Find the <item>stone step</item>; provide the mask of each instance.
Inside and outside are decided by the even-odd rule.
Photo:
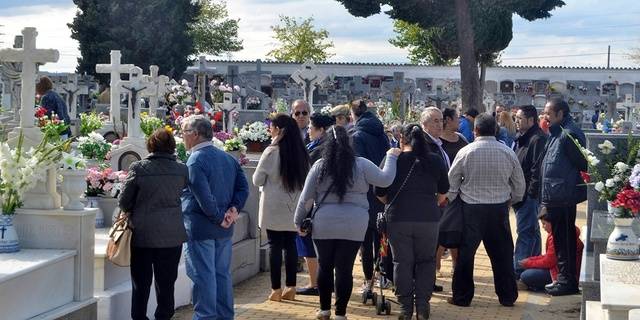
[[[586,301],[586,306],[584,310],[586,311],[586,320],[605,320],[605,314],[604,310],[603,310],[600,302],[596,301]]]
[[[74,259],[76,255],[76,250],[40,249],[24,249],[18,252],[0,255],[0,307],[3,319],[27,319],[39,316],[43,319],[50,319],[44,315],[49,312],[64,307],[56,313],[65,315],[74,311],[62,306],[73,304],[74,296]]]

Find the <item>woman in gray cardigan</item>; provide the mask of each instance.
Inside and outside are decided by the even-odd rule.
[[[278,114],[273,118],[269,129],[272,137],[272,144],[263,152],[253,177],[253,184],[262,188],[259,206],[259,225],[262,230],[266,230],[270,248],[269,258],[272,290],[269,299],[273,301],[294,300],[296,292],[297,251],[296,246],[296,228],[293,222],[295,208],[309,168],[309,157],[301,137],[296,121],[291,117],[285,114]],[[281,287],[281,277],[282,255],[283,250],[285,255],[285,291]]]
[[[175,160],[175,140],[172,134],[164,129],[158,129],[147,139],[147,149],[150,153],[146,158],[132,164],[119,197],[119,206],[122,211],[129,214],[130,221],[133,226],[130,269],[133,288],[131,314],[132,319],[147,319],[147,306],[152,278],[155,277],[155,286],[157,305],[155,312],[155,319],[170,319],[174,313],[174,284],[177,278],[178,266],[182,251],[182,243],[188,240],[183,221],[180,196],[188,181],[188,168]]]
[[[320,296],[320,310],[317,314],[318,319],[329,319],[330,315],[334,273],[335,268],[336,320],[346,319],[346,309],[353,287],[352,271],[357,252],[364,238],[369,221],[367,194],[370,185],[386,187],[393,182],[396,171],[396,160],[401,151],[396,148],[388,150],[384,169],[381,169],[370,161],[361,157],[356,157],[345,128],[335,126],[323,150],[323,157],[313,165],[308,175],[296,209],[295,222],[301,235],[306,235],[306,230],[299,229],[314,203],[317,208],[313,221],[312,237],[317,250],[319,266],[318,277],[318,288]]]

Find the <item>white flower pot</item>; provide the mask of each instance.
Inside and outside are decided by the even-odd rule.
[[[19,252],[20,248],[17,234],[13,224],[14,215],[8,215],[0,214],[0,253],[6,253]]]
[[[631,226],[635,218],[614,218],[614,223],[615,227],[608,239],[606,254],[608,258],[618,260],[637,260],[640,256],[640,243]]]
[[[60,173],[63,177],[63,181],[61,185],[61,189],[63,193],[67,196],[68,202],[62,207],[66,210],[84,210],[84,204],[80,200],[80,198],[85,191],[87,186],[86,179],[85,181],[86,174],[86,170],[61,170]]]
[[[99,206],[98,201],[99,197],[86,197],[87,203],[86,207],[89,208],[94,208],[98,209],[95,220],[95,227],[96,229],[100,228],[104,228],[104,216],[102,211]]]

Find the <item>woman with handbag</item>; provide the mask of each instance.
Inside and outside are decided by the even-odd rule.
[[[262,230],[266,230],[270,249],[269,255],[272,292],[268,299],[273,301],[294,300],[296,293],[296,278],[298,253],[296,246],[297,229],[293,222],[294,211],[309,168],[309,157],[295,120],[286,114],[278,114],[273,118],[269,129],[272,139],[272,143],[262,154],[253,177],[254,186],[262,187],[259,208],[259,225]],[[281,285],[282,254],[283,250],[285,257],[285,283],[286,287],[283,292]]]
[[[401,150],[392,148],[388,151],[384,169],[379,168],[367,159],[360,157],[356,157],[345,128],[335,126],[324,146],[323,157],[313,165],[308,175],[296,209],[295,222],[302,237],[311,231],[312,237],[317,250],[319,266],[318,277],[318,287],[320,298],[320,310],[317,314],[317,319],[329,319],[331,311],[331,294],[335,282],[336,308],[336,320],[346,319],[346,309],[353,287],[352,271],[357,252],[364,239],[369,220],[367,194],[370,185],[388,187],[394,180],[396,169],[396,160]],[[315,201],[315,207],[309,218],[309,212]],[[312,221],[312,229],[309,225],[308,221]]]
[[[392,184],[386,188],[376,187],[375,191],[380,200],[388,206],[384,214],[387,225],[387,233],[393,256],[395,293],[401,306],[401,319],[411,319],[414,311],[414,303],[418,319],[428,319],[430,312],[429,302],[435,282],[435,261],[440,213],[439,204],[444,202],[449,186],[446,167],[440,156],[430,152],[421,127],[415,124],[410,124],[404,127],[400,141],[402,152],[397,161],[397,174]]]
[[[122,211],[129,213],[129,221],[133,228],[131,244],[131,258],[130,269],[133,288],[131,314],[132,319],[147,319],[147,305],[152,281],[154,277],[157,306],[154,315],[156,319],[170,319],[174,314],[174,284],[177,278],[178,266],[182,251],[182,243],[188,240],[183,221],[180,196],[188,181],[188,170],[186,166],[176,161],[175,152],[176,144],[173,135],[163,128],[157,130],[147,139],[146,146],[150,154],[143,159],[132,164],[119,197],[119,206]]]

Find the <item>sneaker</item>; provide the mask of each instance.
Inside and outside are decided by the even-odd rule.
[[[545,288],[546,292],[550,295],[555,296],[561,296],[579,294],[580,292],[577,286],[568,285],[564,284],[558,284],[550,288]]]
[[[316,319],[321,320],[328,320],[330,319],[331,311],[329,310],[321,310],[316,313]]]
[[[297,294],[301,295],[314,296],[318,296],[319,294],[318,288],[316,287],[306,287],[302,288],[298,288],[297,290]]]
[[[442,259],[448,259],[450,257],[450,253],[449,249],[445,249],[442,256]]]

